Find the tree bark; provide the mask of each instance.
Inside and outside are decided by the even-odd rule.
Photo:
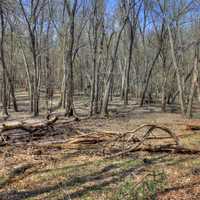
[[[144,89],[142,94],[141,103],[140,101],[140,106],[143,106],[145,98],[149,84],[150,79],[154,68],[155,66],[155,64],[160,54],[162,48],[161,45],[155,57],[149,70],[147,76],[145,83]]]
[[[187,111],[186,114],[187,118],[191,118],[192,116],[192,107],[193,99],[195,92],[196,89],[198,84],[198,66],[197,68],[199,57],[199,51],[197,46],[196,48],[194,62],[193,76],[192,81],[190,92],[189,98],[189,102],[187,107]]]
[[[8,116],[7,101],[7,84],[6,75],[7,75],[6,71],[6,67],[4,55],[4,44],[5,28],[4,17],[2,5],[0,3],[0,10],[1,26],[1,39],[0,44],[1,44],[0,48],[1,54],[1,60],[3,71],[3,112],[2,114],[6,116]]]
[[[119,45],[122,33],[124,29],[128,19],[126,16],[126,19],[125,19],[123,24],[119,32],[117,37],[117,41],[115,46],[114,53],[111,59],[112,60],[110,69],[108,75],[108,77],[106,81],[105,91],[104,92],[102,106],[101,115],[103,116],[107,116],[108,114],[108,106],[110,91],[111,87],[111,83],[113,74],[114,67],[115,68],[117,56]]]
[[[171,54],[173,63],[176,73],[177,82],[179,91],[179,94],[181,109],[182,114],[185,115],[185,104],[184,99],[183,88],[181,79],[181,75],[179,67],[177,63],[175,53],[173,39],[171,29],[168,23],[167,27],[169,36],[169,40],[171,49]]]
[[[75,17],[77,5],[77,0],[74,0],[72,9],[71,7],[70,9],[70,5],[68,1],[66,3],[69,19],[69,47],[67,52],[66,61],[66,65],[67,63],[66,70],[68,66],[67,77],[67,95],[66,110],[65,115],[69,117],[73,116],[74,114],[73,95],[74,97],[74,87],[73,68],[73,56],[75,37],[74,39],[75,29]]]

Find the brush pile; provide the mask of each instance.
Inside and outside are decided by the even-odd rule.
[[[84,133],[77,130],[78,134],[73,134],[65,140],[61,140],[57,141],[54,137],[54,139],[43,144],[44,146],[47,145],[63,143],[66,149],[74,149],[85,150],[100,154],[107,157],[120,156],[126,155],[132,152],[140,151],[159,152],[179,153],[188,154],[199,154],[200,150],[194,149],[190,149],[182,146],[179,139],[173,131],[168,128],[164,126],[153,124],[144,124],[131,131],[121,132],[114,132],[100,131],[88,133]],[[7,123],[2,125],[0,133],[0,145],[12,144],[16,144],[16,140],[31,145],[33,141],[37,141],[33,144],[37,144],[38,140],[42,137],[48,138],[49,136],[53,137],[53,136],[61,134],[66,134],[60,132],[56,130],[55,126],[54,126],[58,119],[59,118],[55,116],[49,117],[48,115],[47,119],[42,122],[38,123],[30,124],[23,122]]]
[[[186,154],[200,154],[200,150],[192,149],[187,148],[182,145],[179,139],[174,132],[172,132],[169,128],[162,126],[154,124],[144,124],[133,130],[121,133],[113,132],[104,132],[85,134],[77,136],[71,139],[65,143],[65,148],[83,149],[89,149],[95,152],[102,153],[100,154],[109,158],[116,156],[121,156],[129,154],[129,153],[138,151],[159,152],[177,153]]]
[[[54,116],[47,116],[46,120],[37,122],[29,123],[21,121],[17,121],[9,122],[5,123],[0,126],[0,146],[2,146],[8,144],[13,144],[17,142],[29,142],[32,138],[32,140],[42,137],[40,136],[48,135],[48,132],[50,132],[54,130],[54,128],[53,126],[58,119],[58,117]]]

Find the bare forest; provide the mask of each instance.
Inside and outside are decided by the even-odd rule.
[[[0,200],[59,200],[63,199],[104,200],[174,200],[200,199],[200,63],[200,0],[0,0]]]

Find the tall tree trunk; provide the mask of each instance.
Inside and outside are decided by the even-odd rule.
[[[2,8],[0,4],[0,9],[1,25],[1,30],[2,28],[1,33],[1,59],[3,70],[5,74],[4,76],[7,77],[4,79],[7,79],[9,84],[10,89],[10,93],[12,97],[13,105],[15,111],[17,112],[18,110],[17,102],[16,100],[15,93],[14,84],[7,67],[6,65],[4,51],[4,41],[5,37],[4,39],[5,33],[5,25],[3,9]],[[6,88],[6,83],[4,83],[4,84]]]
[[[12,101],[15,113],[16,112],[18,112],[17,99],[16,101],[15,90],[15,83],[14,85],[15,79],[14,64],[13,65],[14,49],[14,41],[13,36],[14,38],[14,33],[12,27],[11,28],[11,55],[10,62],[11,64],[10,71],[9,75],[10,73],[10,94],[12,98]]]
[[[61,106],[64,110],[66,106],[66,98],[67,82],[67,71],[66,56],[66,35],[65,33],[63,40],[62,53],[62,57],[63,73],[63,78],[61,88],[61,96],[60,100],[59,107]]]
[[[198,69],[197,64],[198,66],[199,53],[198,46],[196,49],[194,61],[194,66],[193,75],[191,87],[190,92],[189,98],[189,102],[187,108],[186,116],[189,118],[193,117],[192,116],[192,106],[194,94],[198,84]]]
[[[118,34],[116,43],[113,55],[111,59],[112,59],[111,65],[110,68],[108,75],[108,77],[106,81],[105,91],[104,92],[102,106],[101,115],[105,116],[108,115],[108,108],[109,96],[111,87],[111,83],[114,69],[117,61],[117,55],[120,41],[122,33],[124,29],[128,19],[128,17],[126,17],[122,26]]]
[[[166,99],[166,86],[167,80],[166,73],[164,73],[163,82],[162,87],[161,102],[161,108],[164,113],[166,110],[166,102],[167,104]]]
[[[3,69],[3,113],[1,114],[8,116],[7,103],[7,84],[6,77],[7,75],[6,70],[6,66],[4,54],[4,44],[5,28],[4,17],[3,10],[1,6],[1,3],[0,5],[0,10],[1,26],[1,39],[0,43],[1,47],[0,45],[1,57],[1,61]]]
[[[33,53],[34,67],[34,71],[33,86],[33,114],[34,116],[38,116],[39,114],[39,72],[37,60],[36,55],[35,49]]]
[[[101,114],[103,116],[107,116],[108,114],[108,107],[109,97],[111,86],[111,82],[108,78],[107,83],[105,87],[104,94],[102,101]]]
[[[173,95],[171,98],[171,99],[170,103],[174,103],[176,98],[179,94],[179,90],[177,90]],[[184,80],[185,84],[189,79],[193,73],[194,68],[192,68],[185,78]]]
[[[180,70],[177,63],[175,53],[173,39],[171,29],[168,23],[167,27],[169,36],[169,40],[171,49],[171,54],[173,63],[176,73],[177,82],[179,91],[179,98],[181,107],[181,111],[184,116],[185,114],[185,104],[184,99],[183,88],[182,83]]]
[[[113,73],[115,63],[115,59],[111,58],[111,65],[109,71],[108,76],[105,82],[104,86],[104,90],[103,94],[101,98],[101,109],[100,109],[102,117],[103,116],[108,116],[108,108],[109,98],[111,86],[111,84]],[[108,65],[108,48],[110,47],[107,47],[107,54],[106,65]],[[117,52],[115,48],[115,54],[118,55],[116,54]],[[110,40],[110,42],[112,38],[112,34]],[[119,43],[119,40],[118,41]]]
[[[30,102],[30,111],[33,112],[33,83],[31,75],[29,66],[25,52],[25,51],[20,41],[22,52],[22,54],[25,66],[26,75],[27,75],[28,91]]]
[[[69,47],[67,53],[66,60],[67,58],[66,63],[68,67],[67,76],[67,94],[66,111],[65,115],[69,117],[74,115],[74,107],[73,100],[74,92],[74,88],[73,69],[73,62],[74,44],[75,40],[74,36],[75,32],[75,17],[77,5],[77,0],[74,0],[72,8],[70,8],[70,5],[68,1],[66,4],[70,22],[69,23]]]
[[[32,90],[33,100],[33,114],[34,116],[38,116],[39,114],[39,99],[40,91],[39,93],[40,83],[40,73],[38,59],[37,60],[38,56],[37,54],[38,52],[38,47],[37,36],[38,36],[36,27],[37,27],[38,20],[37,19],[37,11],[39,10],[40,0],[38,0],[35,6],[33,1],[31,1],[30,11],[31,10],[30,16],[26,13],[24,5],[22,0],[19,0],[19,3],[26,21],[28,29],[29,36],[29,40],[30,48],[32,56],[33,64],[33,86]]]
[[[197,84],[197,97],[199,104],[200,102],[200,87],[198,82]]]
[[[90,116],[98,113],[99,93],[99,71],[101,64],[101,59],[103,48],[104,32],[103,21],[103,15],[104,9],[103,7],[104,1],[101,2],[97,0],[95,0],[91,2],[91,3],[93,11],[93,15],[90,20],[91,21],[92,35],[93,37],[88,36],[93,39],[91,43],[93,62],[93,68],[92,79],[91,92],[90,111]],[[100,34],[102,34],[101,38],[100,35]],[[99,47],[100,45],[100,49]]]
[[[7,101],[7,87],[6,74],[4,68],[3,71],[3,113],[2,114],[6,116],[8,116]]]
[[[127,68],[125,72],[126,73],[125,77],[125,81],[124,94],[124,105],[128,105],[128,101],[129,87],[129,83],[130,71],[132,60],[133,43],[134,40],[133,31],[131,27],[130,45],[129,50],[129,55],[128,64]]]
[[[121,93],[120,96],[122,101],[124,99],[125,87],[125,78],[126,80],[125,76],[126,78],[126,73],[124,72],[127,72],[123,69],[122,68],[121,75]]]
[[[141,103],[140,101],[140,106],[143,106],[146,95],[148,89],[149,83],[152,73],[153,70],[156,62],[160,54],[162,48],[161,45],[155,57],[149,70],[147,76],[145,83],[144,89],[142,94]]]
[[[125,79],[124,96],[124,105],[128,105],[129,86],[130,69],[131,67],[132,62],[133,46],[135,34],[135,30],[132,29],[136,29],[136,24],[137,16],[136,19],[133,19],[134,21],[133,23],[129,18],[128,22],[130,23],[128,23],[129,27],[128,25],[129,41],[130,39],[129,52],[128,63],[127,67],[125,71]],[[133,11],[134,13],[136,12],[134,11]],[[135,18],[135,16],[133,17]],[[139,11],[138,12],[139,14]]]
[[[92,116],[94,111],[94,107],[95,95],[97,87],[97,80],[98,76],[97,65],[97,47],[98,43],[97,38],[97,29],[96,25],[97,27],[96,23],[94,26],[95,26],[94,34],[93,55],[93,72],[92,79],[91,92],[91,96],[90,111],[90,116]]]
[[[99,72],[100,64],[99,64],[96,70],[95,79],[96,80],[95,85],[94,101],[94,113],[97,114],[98,114],[99,108]]]

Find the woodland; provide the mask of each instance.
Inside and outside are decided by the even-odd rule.
[[[200,199],[200,63],[200,0],[0,0],[0,200],[59,200],[63,199],[108,200],[135,200]]]

